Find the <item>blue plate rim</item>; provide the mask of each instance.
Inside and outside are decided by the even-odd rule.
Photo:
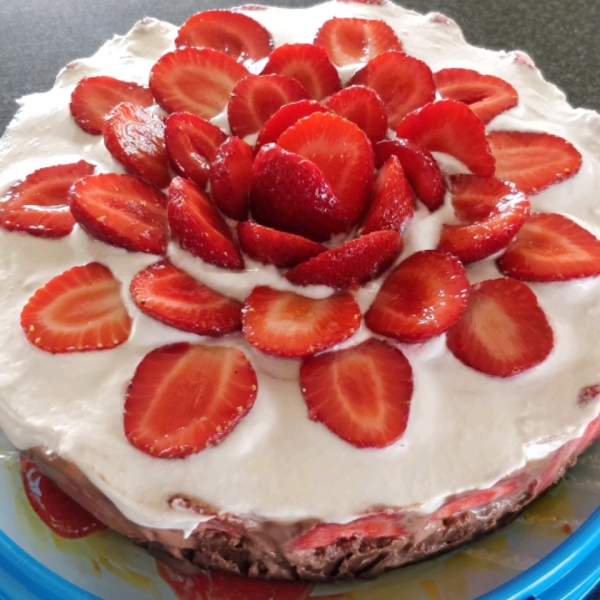
[[[600,508],[598,508],[572,535],[553,551],[524,572],[492,591],[480,596],[478,600],[521,600],[525,598],[569,598],[572,592],[577,592],[577,599],[590,592],[600,579],[600,561],[588,559],[600,549]],[[0,600],[32,600],[38,598],[45,600],[101,600],[100,598],[84,590],[55,573],[28,554],[0,530]]]

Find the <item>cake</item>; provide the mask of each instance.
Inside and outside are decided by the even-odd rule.
[[[27,97],[0,143],[0,274],[3,284],[0,336],[0,426],[16,446],[93,515],[184,573],[210,568],[258,578],[323,581],[373,576],[474,540],[506,523],[557,479],[600,434],[600,387],[597,310],[600,293],[600,221],[595,194],[600,185],[600,117],[572,107],[521,52],[498,53],[467,46],[457,25],[439,14],[419,15],[390,3],[332,2],[302,10],[248,6],[232,11],[209,11],[193,16],[180,28],[148,18],[89,58],[68,64],[49,93]]]

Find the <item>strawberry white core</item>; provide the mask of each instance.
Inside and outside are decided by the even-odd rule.
[[[227,513],[278,519],[315,518],[335,523],[355,519],[373,506],[409,507],[431,514],[450,495],[491,486],[532,459],[541,458],[580,434],[600,410],[600,397],[586,404],[576,402],[581,389],[600,382],[600,278],[531,285],[555,333],[555,347],[546,361],[530,371],[509,379],[492,378],[462,365],[446,348],[444,335],[422,345],[401,345],[413,369],[415,386],[407,429],[398,442],[384,449],[359,449],[341,440],[320,423],[309,419],[298,381],[299,360],[269,357],[252,348],[239,333],[216,340],[172,329],[140,313],[127,291],[134,275],[157,260],[156,256],[126,251],[91,239],[77,225],[71,235],[59,240],[45,240],[0,229],[0,426],[20,450],[39,446],[73,461],[128,518],[144,526],[192,531],[205,517],[170,507],[168,500],[174,496],[198,499]],[[457,25],[436,15],[419,15],[391,4],[380,6],[333,2],[306,9],[270,9],[247,13],[271,31],[276,48],[284,43],[312,42],[320,25],[334,16],[382,19],[393,28],[407,53],[427,63],[433,71],[451,67],[472,69],[504,78],[519,91],[519,105],[494,119],[486,129],[537,131],[559,135],[573,144],[584,157],[579,174],[532,197],[532,211],[564,213],[600,238],[600,115],[569,106],[560,90],[547,83],[521,53],[492,52],[467,46]],[[160,460],[144,454],[130,444],[123,431],[123,404],[127,386],[140,360],[153,349],[174,342],[232,345],[244,350],[258,374],[258,396],[250,413],[222,443],[181,460]],[[93,138],[79,129],[69,114],[70,95],[83,76],[107,75],[145,85],[152,65],[166,52],[173,50],[177,27],[147,18],[124,37],[115,37],[90,58],[69,64],[59,75],[53,90],[21,99],[21,109],[0,142],[0,194],[37,168],[84,159],[97,165],[97,172],[124,172],[107,151],[101,138]],[[107,265],[118,280],[134,326],[128,343],[108,352],[62,356],[45,353],[28,344],[19,325],[20,311],[34,291],[65,270],[94,261]],[[214,289],[242,301],[257,284],[320,298],[333,292],[324,286],[303,288],[290,284],[276,269],[246,259],[246,273],[234,273],[206,264],[170,243],[168,255],[172,262]],[[450,200],[435,213],[418,204],[399,261],[415,251],[435,248],[443,222],[452,221]],[[470,283],[500,277],[492,257],[467,267]],[[365,285],[355,296],[364,314],[381,286],[381,279]],[[363,327],[340,346],[356,345],[373,335]],[[361,65],[347,65],[338,69],[345,84]],[[227,121],[222,114],[212,121],[220,126]],[[264,65],[264,59],[251,68],[258,73]],[[435,155],[445,166],[447,157]]]

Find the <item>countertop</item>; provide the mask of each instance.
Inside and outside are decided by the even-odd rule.
[[[151,16],[180,24],[192,13],[209,8],[235,6],[244,0],[143,0],[0,0],[0,133],[7,126],[17,109],[15,99],[28,93],[44,91],[50,88],[58,71],[71,60],[91,55],[100,45],[114,34],[125,34],[140,17]],[[533,2],[526,0],[504,0],[494,3],[477,0],[405,0],[401,5],[422,12],[438,11],[456,20],[462,28],[468,43],[492,49],[519,49],[528,53],[547,79],[563,89],[572,105],[600,111],[600,69],[597,64],[600,53],[600,3],[596,0],[540,0]],[[309,0],[293,0],[279,3],[291,7],[308,6],[317,2]],[[600,600],[599,590],[588,600]]]

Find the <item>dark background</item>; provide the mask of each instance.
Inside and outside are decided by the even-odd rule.
[[[248,0],[99,0],[0,0],[0,133],[16,112],[15,99],[28,93],[44,91],[50,88],[58,71],[71,60],[91,55],[112,35],[126,33],[136,21],[148,15],[180,24],[191,14],[207,8],[236,6]],[[438,11],[458,21],[468,42],[491,49],[522,50],[530,54],[545,77],[563,89],[572,105],[600,110],[600,0],[501,0],[493,3],[488,0],[403,0],[402,5],[420,12]],[[278,1],[279,4],[291,7],[308,6],[317,2],[309,0]],[[600,600],[600,591],[587,600]]]
[[[25,94],[50,89],[58,71],[71,60],[89,55],[114,34],[125,34],[135,21],[146,16],[152,16],[180,24],[192,13],[203,9],[241,4],[243,0],[95,0],[0,0],[0,131],[4,130],[16,110],[15,99]],[[547,79],[564,89],[572,105],[600,110],[600,2],[596,0],[501,0],[493,3],[488,0],[405,0],[400,4],[422,12],[439,11],[453,18],[462,26],[466,39],[471,43],[493,49],[520,49],[529,53]],[[317,2],[310,0],[278,1],[285,6],[307,6]]]

